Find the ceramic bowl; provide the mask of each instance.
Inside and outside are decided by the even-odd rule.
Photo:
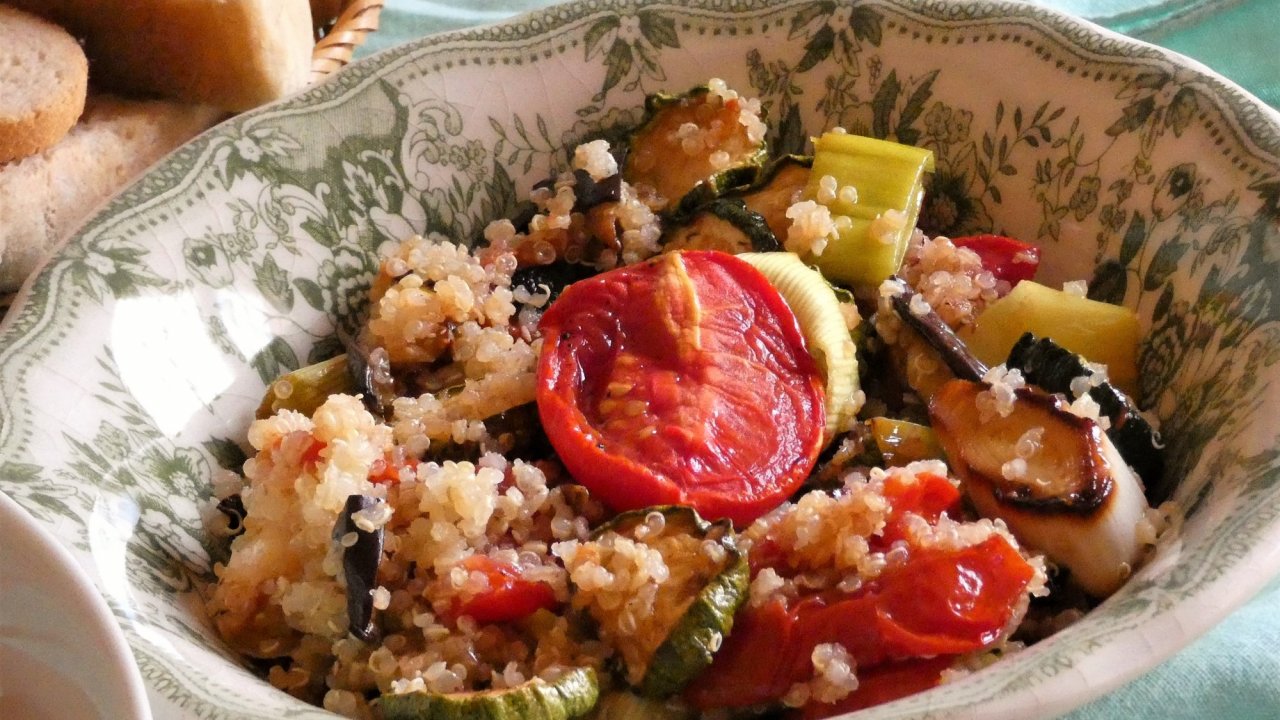
[[[215,468],[239,463],[249,418],[269,378],[333,351],[335,324],[350,322],[381,245],[414,232],[473,239],[486,221],[509,211],[535,181],[567,163],[564,148],[587,135],[635,123],[646,92],[690,87],[715,76],[764,101],[778,148],[799,151],[809,136],[833,125],[933,148],[938,160],[923,221],[942,233],[996,230],[1042,245],[1046,282],[1093,276],[1095,293],[1137,309],[1147,332],[1140,360],[1142,397],[1162,421],[1186,523],[1124,587],[1082,622],[969,678],[873,711],[877,718],[960,715],[1019,718],[1057,714],[1099,695],[1159,663],[1246,600],[1280,567],[1280,415],[1280,292],[1280,124],[1275,113],[1215,74],[1188,60],[1029,4],[1006,2],[747,0],[638,1],[580,0],[489,27],[432,37],[382,53],[285,102],[238,117],[179,150],[105,208],[34,278],[0,332],[0,487],[60,536],[93,574],[129,641],[158,718],[309,718],[327,715],[268,687],[222,645],[201,610],[201,590],[223,548],[204,534],[199,516]]]

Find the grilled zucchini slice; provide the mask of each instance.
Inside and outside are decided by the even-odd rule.
[[[283,409],[293,410],[309,416],[333,394],[358,394],[359,390],[349,368],[347,354],[341,354],[332,358],[287,373],[274,380],[268,388],[256,412],[257,419],[270,417]]]
[[[573,585],[573,606],[583,608],[598,623],[602,637],[619,651],[624,679],[644,697],[665,698],[676,694],[711,664],[713,655],[732,628],[734,615],[747,597],[749,570],[745,554],[738,550],[729,522],[706,523],[691,507],[661,506],[622,513],[598,529],[590,541],[579,545],[573,558],[565,558],[572,579],[574,566],[586,559],[607,566],[614,553],[640,550],[660,553],[669,573],[663,583],[648,582],[644,587],[632,590],[624,601],[618,603],[617,590],[597,592]],[[641,596],[651,597],[651,601],[639,602]]]
[[[748,209],[762,217],[778,240],[784,240],[791,222],[786,216],[787,209],[802,197],[809,180],[813,160],[812,156],[786,155],[774,161],[752,185],[743,190],[734,192],[733,196],[742,199]]]
[[[752,183],[768,155],[762,122],[736,94],[721,87],[699,86],[682,95],[655,94],[646,99],[646,119],[630,140],[622,177],[633,186],[650,186],[669,202],[667,214],[681,215],[732,188]]]
[[[471,720],[479,718],[537,720],[571,720],[584,717],[595,707],[599,696],[599,684],[595,671],[590,668],[575,668],[550,681],[537,677],[516,687],[472,692],[446,693],[413,692],[383,695],[374,702],[379,716],[383,720]]]
[[[747,208],[746,204],[740,199],[718,198],[697,209],[688,220],[667,232],[662,242],[665,250],[714,250],[734,254],[749,252],[774,252],[782,249],[778,240],[763,217]]]

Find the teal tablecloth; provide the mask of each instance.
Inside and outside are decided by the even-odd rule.
[[[1190,647],[1131,684],[1067,716],[1071,720],[1280,720],[1280,580],[1274,581],[1260,595]],[[1189,55],[1229,77],[1271,105],[1280,107],[1280,0],[1032,0],[1088,18],[1114,29]],[[387,0],[381,30],[370,38],[362,53],[372,52],[432,32],[497,21],[517,13],[549,5],[552,0]]]

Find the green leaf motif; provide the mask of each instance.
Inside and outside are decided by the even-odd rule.
[[[1146,291],[1154,291],[1166,283],[1178,269],[1178,263],[1190,248],[1190,243],[1175,238],[1161,245],[1154,255],[1147,269],[1142,288]]]
[[[493,164],[492,175],[493,182],[486,187],[487,197],[486,217],[504,217],[508,215],[516,208],[518,201],[515,184],[503,163],[496,159]]]
[[[830,26],[824,25],[809,41],[806,45],[804,54],[796,67],[796,71],[802,73],[811,69],[830,56],[834,48],[835,38],[835,33]]]
[[[1142,214],[1135,211],[1121,243],[1118,260],[1124,266],[1128,266],[1136,257],[1146,242],[1147,234],[1146,220]]]
[[[320,245],[331,250],[342,244],[341,235],[330,225],[315,218],[308,218],[300,224],[303,231]]]
[[[292,280],[294,286],[303,297],[307,304],[314,309],[322,311],[326,311],[327,307],[325,303],[324,292],[320,286],[311,279],[299,277]]]
[[[1172,284],[1168,284],[1164,288],[1159,299],[1156,304],[1152,314],[1151,327],[1158,327],[1164,324],[1173,305],[1174,289]]]
[[[858,40],[869,42],[873,46],[880,46],[882,39],[882,16],[872,8],[860,5],[853,8],[850,21],[850,26]]]
[[[608,16],[591,26],[587,31],[584,37],[586,59],[591,59],[595,54],[602,40],[612,31],[616,30],[620,25],[620,19],[615,16]],[[491,123],[496,123],[495,119],[491,119]]]
[[[830,2],[823,2],[805,6],[791,20],[788,37],[794,39],[803,32],[806,27],[819,18],[830,15],[834,8],[834,4]]]
[[[921,133],[913,126],[924,110],[925,106],[932,97],[932,86],[940,71],[936,69],[926,75],[919,85],[910,95],[899,116],[895,134],[899,142],[912,145],[917,144]]]
[[[1176,136],[1180,137],[1189,125],[1198,108],[1198,103],[1195,90],[1189,87],[1183,87],[1173,98],[1165,115],[1165,126],[1171,128]]]
[[[274,337],[270,343],[256,354],[250,361],[250,365],[254,368],[264,385],[269,383],[284,373],[299,368],[298,358],[287,342],[279,337]]]
[[[667,15],[657,12],[639,12],[641,33],[656,50],[664,47],[675,48],[680,48],[679,39],[674,19]]]
[[[1115,121],[1106,131],[1107,135],[1115,137],[1128,132],[1132,132],[1141,128],[1155,110],[1156,102],[1154,96],[1147,96],[1131,103],[1125,107],[1120,118]]]
[[[1148,71],[1140,74],[1135,77],[1131,84],[1134,87],[1152,90],[1158,90],[1164,87],[1168,83],[1171,78],[1167,72],[1163,71]]]
[[[294,304],[294,293],[289,284],[288,274],[281,268],[272,255],[266,255],[262,263],[253,264],[255,275],[255,284],[258,289],[273,307],[282,312],[287,312],[291,310]]]
[[[1093,276],[1088,285],[1088,298],[1092,300],[1114,304],[1121,304],[1127,291],[1128,273],[1125,265],[1115,260],[1106,260],[1096,267]]]
[[[629,44],[620,40],[615,40],[605,59],[606,69],[606,74],[601,92],[596,96],[602,98],[624,78],[630,73],[633,65],[633,51]]]
[[[42,469],[39,465],[11,462],[7,461],[0,464],[0,476],[10,481],[17,483],[33,483],[38,482],[41,476]]]
[[[799,106],[793,103],[788,106],[781,120],[778,124],[778,136],[774,144],[778,155],[793,154],[800,154],[804,152],[807,138],[800,115]]]
[[[245,453],[238,444],[229,439],[215,437],[201,443],[203,447],[220,467],[224,469],[239,472],[247,458]]]
[[[901,86],[897,78],[896,70],[892,70],[877,91],[872,101],[873,118],[872,131],[875,137],[880,138],[888,137],[891,125],[890,120],[894,104],[901,91]]]

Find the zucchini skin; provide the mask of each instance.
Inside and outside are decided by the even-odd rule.
[[[498,690],[441,694],[422,692],[383,695],[375,701],[377,716],[383,720],[571,720],[584,717],[594,709],[599,697],[599,683],[595,670],[586,667],[573,669],[552,682],[537,677],[517,687]]]
[[[711,664],[715,653],[726,636],[731,632],[736,612],[746,601],[750,579],[750,571],[746,555],[737,550],[736,545],[722,543],[729,555],[729,564],[705,586],[668,636],[654,653],[638,691],[646,697],[665,698],[676,694]],[[667,668],[675,668],[677,672],[668,672]]]
[[[779,240],[761,215],[749,209],[742,199],[721,197],[700,206],[683,223],[664,234],[662,242],[666,249],[687,249],[718,250],[735,254],[747,252],[775,252],[783,250]],[[725,233],[723,224],[731,225],[732,231]]]
[[[786,216],[786,211],[803,193],[808,183],[813,160],[812,156],[784,155],[773,161],[750,186],[733,190],[728,196],[742,199],[748,208],[762,216],[778,240],[784,241],[791,222]]]
[[[280,376],[269,385],[254,417],[261,419],[269,417],[283,409],[293,410],[309,416],[333,394],[357,394],[359,390],[355,379],[350,371],[348,357],[345,353],[332,358],[288,372]],[[283,398],[275,392],[280,383],[285,383],[289,389]]]
[[[1165,475],[1164,459],[1159,434],[1141,414],[1133,400],[1108,381],[1089,389],[1089,395],[1099,406],[1101,412],[1110,419],[1111,425],[1106,434],[1124,459],[1142,479],[1148,501],[1154,506],[1168,499],[1173,489],[1173,484]],[[1048,391],[1069,395],[1072,381],[1077,377],[1091,375],[1081,356],[1059,345],[1049,338],[1038,338],[1029,332],[1023,334],[1010,351],[1006,366],[1021,370],[1026,380]]]
[[[652,655],[641,681],[635,689],[641,696],[657,699],[670,697],[678,693],[709,666],[724,637],[731,632],[735,615],[747,599],[750,573],[747,555],[736,546],[730,521],[726,520],[710,523],[702,519],[692,507],[670,505],[645,508],[623,513],[595,530],[591,536],[596,539],[609,532],[627,535],[651,513],[660,512],[669,523],[678,522],[689,527],[694,534],[716,541],[726,552],[725,564],[700,591]]]
[[[684,152],[679,146],[649,150],[649,143],[669,142],[668,131],[674,114],[698,104],[705,104],[712,91],[707,85],[699,85],[682,94],[656,93],[645,98],[645,119],[630,138],[621,176],[632,185],[645,184],[653,186],[669,203],[664,213],[668,217],[680,218],[686,216],[702,205],[734,189],[754,182],[768,156],[767,142],[762,139],[757,143],[735,148],[724,145],[705,149],[707,157],[687,155],[684,159],[674,154]],[[709,159],[710,153],[728,148],[735,150],[728,166],[715,169]],[[693,177],[673,172],[665,173],[652,165],[657,162],[673,171],[690,169],[699,164],[706,170]]]

